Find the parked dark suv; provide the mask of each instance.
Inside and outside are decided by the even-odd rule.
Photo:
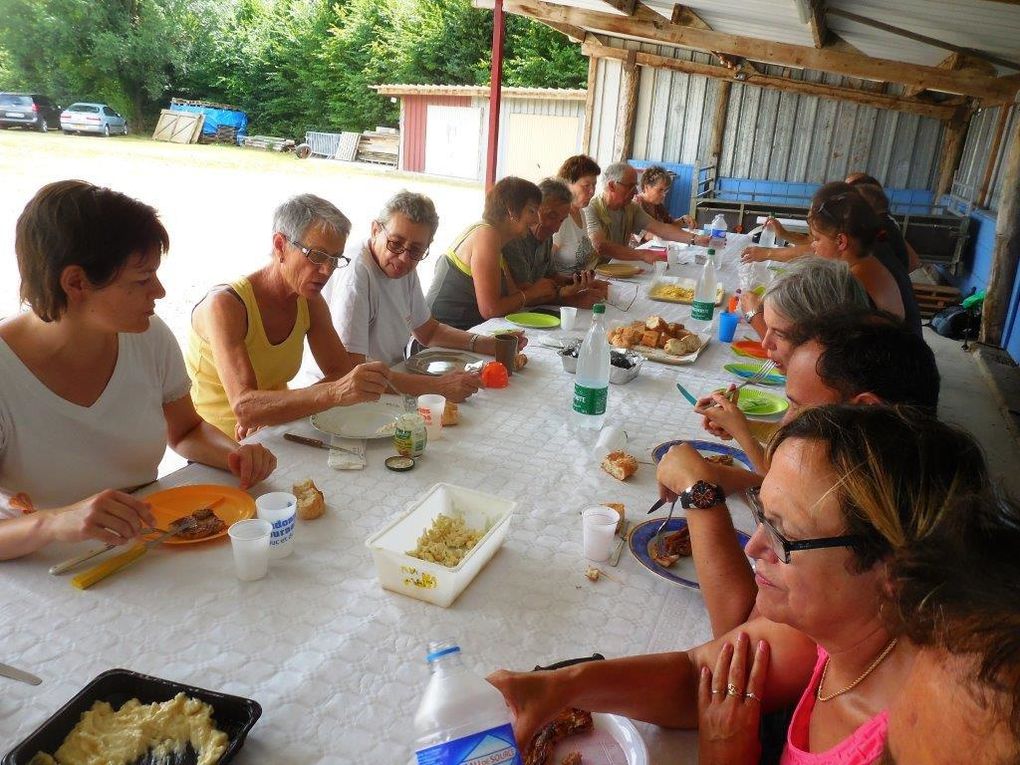
[[[61,108],[45,95],[33,94],[0,92],[0,128],[15,126],[35,129],[45,133],[50,129],[59,129]]]

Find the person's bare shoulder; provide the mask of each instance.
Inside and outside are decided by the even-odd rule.
[[[202,337],[207,340],[213,332],[224,333],[231,337],[243,337],[247,331],[247,311],[241,299],[233,289],[226,285],[222,285],[211,290],[196,306],[192,314],[192,327]]]

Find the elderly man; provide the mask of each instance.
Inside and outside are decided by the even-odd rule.
[[[933,353],[923,341],[899,323],[880,314],[864,311],[824,318],[804,329],[805,341],[793,352],[787,371],[787,395],[791,404],[783,422],[792,420],[805,408],[830,404],[907,404],[935,412],[941,380]],[[736,538],[732,520],[722,500],[715,509],[687,513],[694,559],[715,636],[721,635],[748,620],[757,590],[751,570]],[[702,479],[718,486],[723,497],[761,484],[761,475],[741,468],[710,464],[692,447],[685,444],[673,447],[658,465],[659,490],[671,498]],[[761,446],[751,437],[746,417],[719,393],[701,400],[697,409],[704,415],[706,429],[721,438],[736,437],[761,474],[768,471]]]
[[[402,190],[388,201],[371,227],[371,235],[347,250],[352,263],[332,285],[329,300],[333,323],[355,363],[371,358],[391,365],[400,363],[411,335],[424,346],[438,346],[494,355],[495,338],[473,334],[439,323],[428,311],[416,270],[418,264],[427,257],[439,220],[433,202],[423,195]],[[481,381],[476,373],[453,372],[439,377],[432,377],[394,372],[391,379],[396,388],[406,394],[438,393],[455,402],[463,401],[478,390]]]
[[[625,162],[618,162],[609,166],[603,173],[605,185],[601,194],[595,197],[583,212],[588,235],[601,262],[607,262],[612,259],[653,263],[661,257],[655,251],[634,249],[629,246],[631,236],[646,231],[663,239],[685,243],[705,243],[707,239],[693,234],[678,226],[653,219],[634,199],[638,183],[637,170]]]
[[[589,308],[595,303],[606,298],[608,284],[595,279],[593,272],[587,271],[576,274],[563,274],[558,271],[553,259],[553,238],[569,214],[573,196],[570,186],[558,178],[548,178],[537,184],[542,193],[542,201],[539,207],[539,220],[524,237],[512,240],[503,247],[504,267],[519,289],[525,290],[544,279],[549,280],[551,289],[547,293],[533,297],[526,304],[558,304]]]

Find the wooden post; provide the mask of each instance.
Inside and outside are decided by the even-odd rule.
[[[1004,132],[1013,105],[1004,105],[1000,107],[1000,112],[995,131],[987,159],[985,171],[981,186],[974,202],[981,207],[987,207],[991,182],[998,157]]]
[[[716,172],[718,176],[718,166],[721,156],[726,126],[732,82],[728,80],[719,80],[716,98],[716,105],[712,125],[712,132],[709,147],[709,161],[716,166]]]
[[[490,80],[489,115],[485,186],[487,191],[492,188],[496,180],[501,103],[502,73],[505,24],[503,9],[503,0],[495,0],[493,16],[492,56]]]
[[[959,108],[952,118],[946,121],[941,150],[941,157],[935,195],[936,199],[950,192],[955,174],[958,168],[965,142],[967,130],[971,116],[971,112],[964,108]]]
[[[995,246],[983,308],[981,334],[981,341],[996,346],[1000,346],[1009,304],[1020,260],[1020,120],[1016,120],[1008,144],[1009,148],[1003,167],[1002,192],[998,208],[995,237]]]
[[[636,61],[636,51],[629,51],[628,58],[623,65],[622,82],[620,97],[620,102],[616,127],[613,161],[624,161],[629,158],[633,148],[633,137],[637,106],[639,70]]]
[[[595,91],[597,83],[598,57],[590,56],[589,60],[587,86],[583,130],[582,143],[580,149],[583,154],[591,154],[591,138],[593,126]]]

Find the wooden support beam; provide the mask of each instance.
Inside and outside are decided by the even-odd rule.
[[[541,21],[539,22],[562,34],[573,42],[582,43],[588,35],[587,31],[579,27],[571,25],[548,21]]]
[[[830,16],[842,17],[857,23],[884,31],[894,35],[917,41],[935,47],[966,55],[970,57],[1016,70],[1020,70],[1020,64],[1016,61],[980,50],[961,46],[924,35],[918,33],[845,10],[836,8],[830,8],[825,12]]]
[[[601,0],[601,2],[607,6],[628,16],[633,15],[637,0]]]
[[[877,108],[897,110],[948,121],[956,112],[958,107],[950,107],[873,92],[790,79],[743,70],[747,84],[832,99],[850,101]],[[729,81],[734,80],[734,73],[725,67],[677,59],[659,55],[637,52],[636,65],[667,69]],[[628,51],[607,46],[599,47],[584,44],[581,52],[595,58],[611,58],[623,61],[627,58]]]
[[[591,137],[593,126],[594,107],[597,78],[598,58],[592,55],[589,59],[587,86],[581,150],[582,153],[591,153]]]
[[[672,11],[670,22],[675,25],[686,26],[696,29],[712,30],[711,26],[706,22],[694,11],[688,6],[680,4],[675,4]]]
[[[1001,344],[1005,321],[1009,308],[1011,295],[1020,261],[1020,120],[1016,120],[1012,130],[1007,157],[1003,167],[1002,193],[999,202],[995,235],[995,246],[982,313],[981,341],[997,346]]]
[[[825,19],[825,0],[811,0],[810,7],[810,14],[809,23],[815,48],[823,48],[827,44],[829,36],[829,31]]]
[[[1012,107],[1012,105],[1005,105],[1000,108],[999,116],[996,124],[996,128],[986,161],[986,167],[981,186],[975,202],[982,207],[987,207],[989,202],[989,195],[992,178],[999,154],[1002,140]]]
[[[946,122],[942,141],[940,162],[935,194],[936,199],[951,191],[953,179],[959,166],[966,138],[967,128],[970,122],[972,112],[964,108],[958,108],[953,117]]]
[[[614,161],[624,161],[630,157],[633,147],[633,138],[637,107],[639,72],[636,62],[636,51],[622,51],[625,55],[615,135],[613,157]]]
[[[712,124],[712,130],[709,147],[709,161],[717,166],[717,176],[718,174],[718,166],[721,156],[726,126],[732,84],[730,80],[719,80],[717,85],[716,104]]]
[[[844,76],[922,86],[931,89],[985,99],[1013,99],[1020,85],[997,78],[978,76],[968,72],[948,72],[937,68],[863,56],[827,48],[819,49],[675,25],[648,7],[638,3],[632,16],[628,17],[551,4],[540,0],[514,0],[508,4],[513,12],[541,20],[547,19],[614,35],[631,37],[650,42],[711,52],[716,51],[771,64],[838,73]]]

